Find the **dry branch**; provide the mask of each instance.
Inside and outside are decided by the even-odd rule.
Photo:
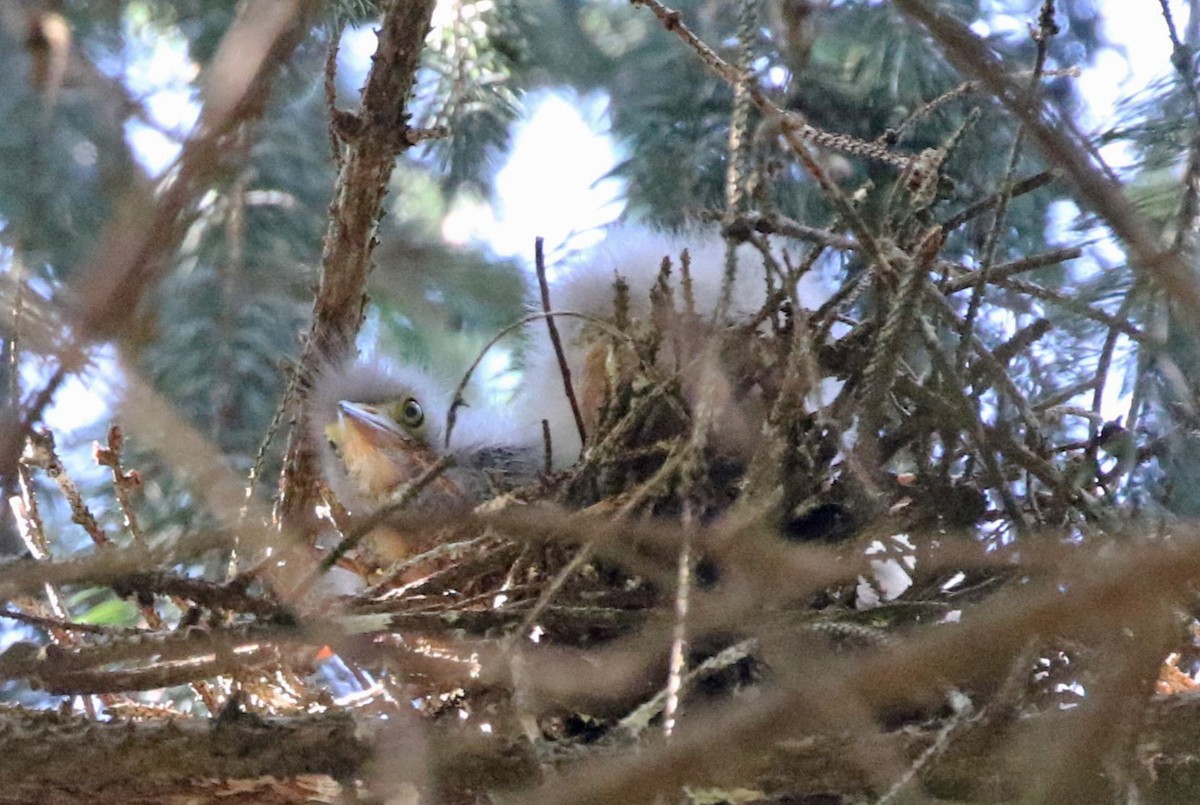
[[[111,803],[115,805],[171,801],[188,792],[207,801],[225,791],[237,791],[228,781],[251,781],[267,776],[283,779],[315,774],[348,780],[361,773],[371,748],[359,735],[355,720],[343,714],[268,720],[230,709],[218,721],[185,719],[140,723],[104,723],[46,712],[32,712],[14,709],[0,713],[0,775],[6,781],[0,793],[2,803]]]
[[[330,208],[329,227],[325,236],[320,279],[313,309],[313,317],[298,370],[301,378],[310,378],[324,361],[340,359],[348,355],[361,322],[366,301],[365,290],[376,240],[375,234],[396,157],[414,142],[408,106],[420,54],[431,21],[434,0],[396,0],[388,6],[378,30],[378,45],[363,92],[363,107],[356,115],[334,110],[335,130],[346,145]],[[281,517],[284,524],[306,530],[317,498],[314,487],[317,471],[316,457],[309,443],[308,410],[302,400],[292,429],[281,484]]]

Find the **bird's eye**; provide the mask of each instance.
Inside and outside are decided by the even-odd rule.
[[[422,406],[415,398],[409,397],[402,402],[400,409],[400,415],[401,423],[410,428],[416,428],[423,424],[424,420],[424,412]]]

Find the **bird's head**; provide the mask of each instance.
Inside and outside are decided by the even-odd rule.
[[[340,501],[353,510],[378,505],[402,485],[418,477],[441,457],[448,400],[443,384],[420,370],[371,362],[359,362],[340,367],[327,367],[317,376],[310,393],[313,439],[321,455],[325,479]]]
[[[417,505],[475,504],[494,492],[498,480],[511,487],[532,479],[541,463],[540,425],[523,426],[513,415],[512,406],[466,405],[460,408],[450,447],[446,445],[447,417],[452,396],[448,384],[418,369],[372,361],[361,361],[325,368],[316,377],[310,391],[311,435],[322,458],[323,475],[337,499],[354,513],[365,513],[388,501],[401,486],[416,479],[449,452],[455,463],[420,498]]]

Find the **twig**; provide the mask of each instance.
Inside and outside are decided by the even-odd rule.
[[[170,595],[181,609],[186,609],[186,602],[192,602],[207,609],[252,614],[265,618],[286,618],[291,614],[278,602],[265,595],[252,595],[246,591],[251,579],[243,576],[232,582],[220,583],[184,576],[161,570],[147,570],[129,574],[112,584],[113,588],[122,595],[145,594]]]
[[[893,146],[899,143],[912,129],[919,122],[928,117],[943,106],[957,99],[965,96],[977,90],[977,85],[973,82],[967,81],[956,86],[929,101],[922,103],[895,128],[890,128],[877,138],[875,142],[882,146]]]
[[[885,805],[898,800],[915,776],[933,760],[944,752],[949,744],[951,735],[960,730],[969,720],[972,713],[971,701],[959,691],[950,691],[949,696],[952,714],[938,731],[934,740],[913,762],[909,769],[877,801],[875,805]]]
[[[998,287],[1007,289],[1056,304],[1082,316],[1093,320],[1118,331],[1142,345],[1153,349],[1159,346],[1152,337],[1129,321],[1092,307],[1085,302],[1036,284],[1017,280],[993,277],[992,283]]]
[[[889,306],[862,379],[864,418],[869,443],[877,438],[877,432],[888,397],[895,379],[895,370],[910,324],[920,316],[921,301],[930,266],[944,244],[945,236],[941,228],[935,225],[922,234],[912,256],[903,258],[904,263],[894,304]]]
[[[1200,95],[1195,84],[1195,55],[1194,48],[1186,46],[1179,38],[1171,11],[1167,0],[1160,0],[1160,5],[1172,46],[1171,62],[1186,92],[1191,108],[1191,120],[1192,134],[1189,139],[1186,166],[1183,184],[1184,190],[1176,217],[1173,250],[1180,251],[1185,247],[1195,219],[1200,195]],[[1194,21],[1189,21],[1189,25],[1194,25]]]
[[[72,514],[72,521],[82,526],[97,546],[107,546],[111,541],[90,510],[57,454],[53,436],[47,431],[33,432],[29,438],[29,451],[23,460],[28,464],[42,469],[50,479],[56,483],[69,504]]]
[[[480,536],[466,540],[454,542],[443,542],[427,550],[391,565],[379,580],[357,595],[356,600],[368,601],[391,592],[396,582],[402,579],[411,568],[432,563],[445,558],[459,556],[473,551],[483,553],[484,546],[493,538],[492,534],[486,532]]]
[[[343,163],[342,147],[333,121],[337,114],[336,75],[341,38],[346,24],[345,19],[339,18],[336,22],[330,38],[324,73],[324,92],[326,105],[330,114],[330,122],[328,131],[333,164],[340,170]]]
[[[680,681],[681,688],[688,686],[706,674],[726,669],[747,658],[758,648],[759,642],[755,637],[729,646],[698,664],[687,672]],[[618,728],[633,737],[639,736],[654,717],[664,711],[670,695],[669,689],[664,689],[620,720]]]
[[[1093,384],[1093,396],[1091,410],[1099,421],[1102,409],[1104,390],[1120,333],[1118,328],[1110,327],[1107,333],[1098,358]],[[1121,305],[1114,317],[1117,321],[1125,321],[1138,295],[1131,290],[1122,300]],[[1092,422],[1092,437],[1088,452],[1088,459],[1095,462],[1099,447],[1099,436],[1102,426],[1100,421]]]
[[[454,464],[454,456],[447,454],[441,457],[417,478],[407,484],[397,492],[393,500],[375,511],[356,525],[322,560],[312,574],[297,588],[297,592],[293,594],[296,598],[303,597],[320,576],[328,571],[367,535],[391,516],[407,507],[420,493]]]
[[[206,532],[182,536],[172,541],[152,544],[149,548],[118,547],[77,558],[33,563],[14,561],[0,563],[0,599],[40,591],[45,584],[81,584],[108,585],[132,573],[141,571],[150,566],[172,565],[202,555],[210,550],[228,550],[232,540],[230,535],[218,532]]]
[[[729,125],[725,185],[725,245],[724,270],[719,298],[711,319],[715,323],[724,319],[730,303],[737,272],[737,248],[741,239],[729,225],[749,207],[747,184],[749,180],[751,140],[749,136],[750,114],[753,104],[751,93],[754,83],[752,70],[754,41],[757,34],[757,0],[739,0],[738,13],[738,41],[736,70],[741,78],[733,84],[733,99]]]
[[[853,239],[826,229],[814,227],[798,222],[778,212],[773,212],[760,216],[746,215],[745,219],[748,225],[755,230],[764,234],[777,234],[831,248],[842,250],[859,250],[859,244]]]
[[[1028,271],[1034,270],[1078,258],[1082,253],[1081,247],[1064,247],[1028,256],[992,267],[987,276],[988,281],[994,283]],[[977,269],[942,284],[943,292],[948,295],[976,286],[982,277]]]
[[[975,76],[1013,114],[1020,119],[1047,159],[1058,167],[1072,183],[1079,198],[1098,213],[1128,247],[1138,268],[1156,279],[1174,299],[1193,327],[1200,327],[1200,287],[1190,266],[1176,253],[1163,251],[1151,229],[1122,192],[1120,185],[1106,173],[1087,142],[1077,133],[1055,123],[1043,102],[1032,103],[1023,89],[1004,73],[998,59],[977,35],[958,20],[932,7],[924,0],[895,0],[895,4],[903,13],[919,23],[939,42],[948,59],[963,73]]]
[[[535,264],[542,305],[548,332],[562,376],[564,391],[569,402],[581,442],[581,451],[587,442],[585,425],[573,387],[571,373],[562,345],[558,330],[551,312],[550,293],[546,273],[544,250],[544,238],[539,236],[535,240]]]
[[[690,534],[694,525],[691,500],[685,500],[683,522],[684,538],[679,550],[674,608],[674,618],[665,701],[663,707],[663,733],[665,738],[671,738],[676,725],[683,688],[683,677],[686,670],[688,638],[688,614],[692,581],[692,550]]]
[[[947,232],[953,231],[965,223],[983,214],[997,206],[1003,197],[1014,198],[1044,187],[1059,177],[1059,173],[1053,170],[1046,170],[1003,187],[995,193],[973,203],[946,219],[942,225]]]
[[[48,618],[30,614],[6,608],[0,608],[0,618],[10,619],[52,632],[56,630],[75,631],[107,637],[118,636],[131,636],[144,633],[142,630],[78,622],[57,618]]]
[[[124,439],[123,433],[119,425],[113,424],[108,431],[107,445],[102,447],[98,442],[94,446],[94,456],[97,464],[108,467],[112,473],[114,491],[131,537],[136,545],[144,545],[145,541],[130,494],[141,486],[140,477],[136,471],[127,472],[122,468],[121,461]]]
[[[973,289],[959,335],[960,339],[956,355],[956,367],[960,373],[964,370],[977,315],[985,294],[1001,233],[1004,229],[1010,196],[1006,190],[1011,186],[1019,161],[1026,133],[1024,124],[1019,123],[1015,133],[991,225],[985,238],[976,275],[977,281]],[[1041,80],[1050,39],[1058,30],[1054,20],[1054,0],[1044,0],[1038,19],[1038,27],[1034,37],[1036,45],[1035,61],[1027,92],[1029,97],[1034,97]]]
[[[632,337],[599,318],[571,311],[557,310],[530,314],[498,331],[480,350],[464,374],[452,398],[446,418],[446,434],[443,441],[444,447],[449,447],[453,431],[457,418],[457,409],[465,403],[464,393],[471,377],[491,348],[508,335],[533,322],[553,316],[558,317],[571,317],[586,321],[597,327],[607,334],[633,343]]]
[[[239,521],[244,521],[249,511],[250,504],[266,463],[267,453],[288,409],[295,398],[300,384],[298,365],[292,365],[288,370],[285,390],[274,410],[271,419],[257,448],[251,469],[247,475],[243,504],[239,511]]]
[[[506,636],[503,643],[503,649],[506,654],[511,653],[519,640],[527,636],[564,584],[591,558],[595,543],[589,542],[580,547],[571,558],[547,584],[518,627]]]
[[[183,662],[168,662],[156,660],[153,665],[132,669],[112,670],[88,669],[84,670],[64,669],[53,663],[47,662],[22,675],[38,687],[52,694],[86,696],[158,689],[201,682],[205,679],[246,670],[262,663],[274,661],[277,657],[274,646],[264,645],[250,648],[244,651],[197,658]],[[4,674],[12,678],[11,671]]]

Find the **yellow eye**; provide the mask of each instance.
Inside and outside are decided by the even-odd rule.
[[[402,402],[399,407],[399,422],[405,426],[411,428],[417,428],[423,424],[425,416],[422,406],[415,398],[409,397]]]

